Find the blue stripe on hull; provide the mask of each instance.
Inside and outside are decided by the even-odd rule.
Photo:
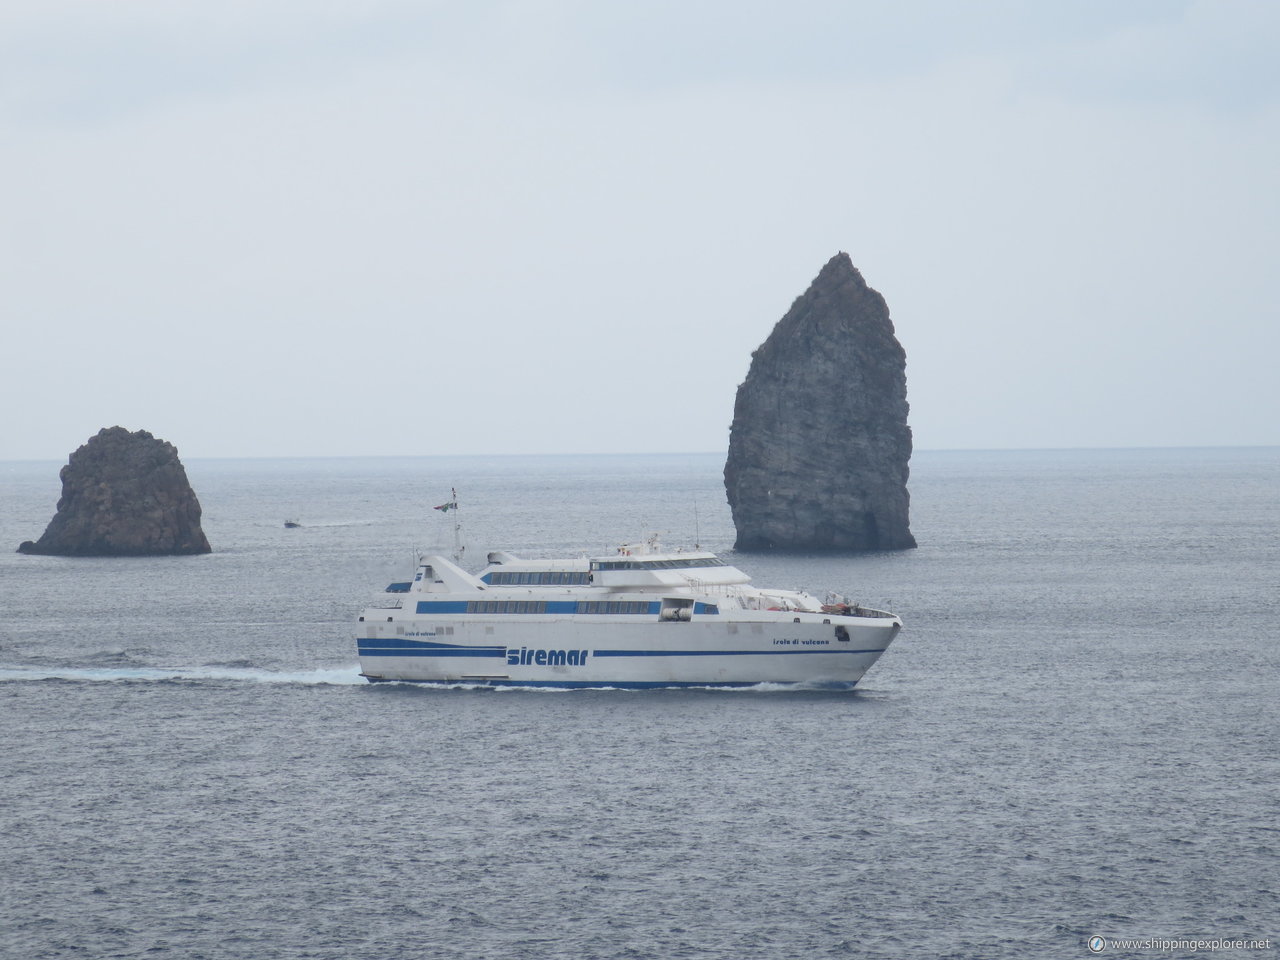
[[[357,638],[358,651],[361,656],[426,656],[496,658],[506,658],[506,645],[470,645],[418,640],[407,638],[389,638]]]
[[[448,646],[414,647],[388,646],[379,644],[378,646],[358,646],[358,655],[363,656],[410,657],[465,657],[506,659],[506,647],[458,647]]]
[[[383,648],[481,650],[504,649],[504,646],[494,644],[482,645],[449,643],[396,637],[376,638],[361,637],[357,639],[358,644],[374,645]]]
[[[640,657],[663,656],[742,656],[775,655],[828,654],[857,654],[882,653],[885,648],[862,649],[828,648],[795,650],[791,649],[747,650],[592,650],[592,657]]]
[[[883,653],[885,648],[857,649],[837,648],[761,650],[593,650],[590,655],[597,658],[640,657],[742,656],[802,655],[807,654],[860,654]],[[506,658],[508,647],[470,647],[441,644],[401,644],[378,641],[376,645],[359,645],[358,650],[359,656],[387,656],[391,657],[414,656],[451,657]]]

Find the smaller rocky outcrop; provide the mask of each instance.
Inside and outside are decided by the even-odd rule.
[[[17,548],[20,553],[65,556],[139,556],[205,554],[212,550],[201,526],[201,507],[173,445],[143,430],[133,432],[117,426],[103,429],[73,453],[61,471],[62,491],[55,515],[38,541],[25,541]]]

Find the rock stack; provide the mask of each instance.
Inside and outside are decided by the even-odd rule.
[[[201,508],[174,446],[145,431],[132,432],[118,426],[104,429],[74,452],[61,472],[62,490],[56,513],[38,542],[24,541],[17,550],[22,553],[67,556],[137,556],[197,554],[212,552],[200,524]]]
[[[755,352],[745,381],[738,388],[724,478],[737,536],[735,550],[851,552],[906,549],[917,546],[909,528],[908,479],[912,440],[907,418],[905,352],[897,340],[884,298],[869,286],[844,252],[832,258]]]

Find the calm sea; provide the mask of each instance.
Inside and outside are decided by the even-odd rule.
[[[854,558],[734,556],[718,456],[366,459],[186,462],[215,552],[205,557],[107,560],[28,557],[11,552],[43,531],[59,498],[58,463],[0,463],[0,956],[7,958],[542,958],[1087,957],[1089,937],[1273,940],[1280,934],[1280,448],[916,454],[911,484],[916,551]],[[904,616],[904,631],[855,693],[752,691],[523,692],[366,685],[356,674],[353,622],[366,598],[410,571],[414,551],[449,544],[449,518],[431,508],[457,489],[472,559],[495,547],[531,554],[597,553],[658,531],[666,544],[715,548],[766,585],[835,591]],[[1107,956],[1189,956],[1190,947],[1147,953],[1108,945]]]

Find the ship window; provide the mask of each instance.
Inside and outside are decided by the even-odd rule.
[[[645,614],[650,612],[650,601],[578,601],[576,609],[577,614],[600,615],[628,615]]]
[[[492,585],[535,585],[539,586],[585,584],[589,583],[589,576],[588,572],[564,571],[495,571],[485,574],[484,581]]]
[[[546,612],[546,603],[542,601],[468,601],[466,613],[471,614],[541,614]]]
[[[700,558],[673,558],[657,560],[611,560],[591,561],[592,569],[604,571],[669,569],[689,569],[727,566],[726,562],[716,557],[704,557]]]

